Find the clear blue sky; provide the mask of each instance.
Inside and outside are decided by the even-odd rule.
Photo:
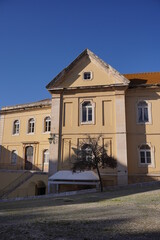
[[[160,71],[160,0],[0,0],[0,99],[0,107],[10,105],[31,102],[50,97],[45,87],[50,81],[55,76],[86,48],[88,48],[109,64],[115,68],[121,73],[145,72]]]

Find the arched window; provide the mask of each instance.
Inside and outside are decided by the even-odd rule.
[[[42,169],[44,172],[48,172],[49,164],[49,150],[47,149],[46,148],[43,152],[43,162]]]
[[[19,120],[15,120],[13,124],[13,133],[14,135],[19,134],[19,127],[20,125]]]
[[[151,148],[148,144],[144,144],[140,146],[140,163],[143,164],[151,164]]]
[[[15,150],[14,149],[11,153],[11,164],[13,164],[13,165],[17,163],[17,151]]]
[[[144,123],[149,122],[149,114],[148,103],[145,101],[140,101],[138,104],[138,123]]]
[[[48,164],[49,162],[49,150],[47,149],[46,148],[43,152],[43,160],[44,164]]]
[[[91,101],[83,101],[85,102],[81,103],[81,123],[86,124],[94,123],[94,103]]]
[[[34,118],[30,118],[32,119],[29,119],[28,124],[28,133],[34,133],[35,127],[35,122]]]
[[[50,132],[51,130],[51,118],[50,117],[46,117],[44,120],[44,132]]]

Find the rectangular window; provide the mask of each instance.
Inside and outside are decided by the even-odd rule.
[[[83,75],[83,79],[86,80],[91,80],[92,78],[92,73],[90,72],[84,72]]]
[[[94,110],[95,104],[91,101],[85,101],[81,104],[80,108],[81,112],[80,111],[81,119],[81,123],[86,124],[93,124],[94,122]]]
[[[151,162],[151,154],[148,150],[146,153],[146,156],[147,164],[150,164]]]
[[[143,151],[141,151],[140,154],[141,163],[145,163],[145,152]]]
[[[92,121],[92,108],[88,108],[88,121]]]
[[[151,103],[148,103],[147,101],[141,100],[143,101],[138,102],[137,107],[137,123],[143,124],[147,123],[151,123]]]

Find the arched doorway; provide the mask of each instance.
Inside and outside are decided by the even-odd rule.
[[[45,195],[46,193],[46,186],[44,182],[42,181],[38,181],[36,185],[35,191],[35,195]]]
[[[32,170],[33,160],[33,147],[31,146],[27,146],[25,149],[25,169],[28,170]]]

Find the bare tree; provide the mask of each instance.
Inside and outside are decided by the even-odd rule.
[[[74,172],[78,171],[76,170],[82,171],[96,169],[99,178],[101,190],[102,193],[103,189],[103,185],[101,176],[100,172],[100,168],[104,168],[109,167],[114,169],[117,165],[117,160],[113,157],[109,156],[107,153],[107,144],[102,146],[99,143],[102,136],[100,135],[96,138],[91,138],[90,134],[89,136],[88,134],[87,140],[80,143],[79,148],[73,148],[76,158],[73,163],[72,170]]]

